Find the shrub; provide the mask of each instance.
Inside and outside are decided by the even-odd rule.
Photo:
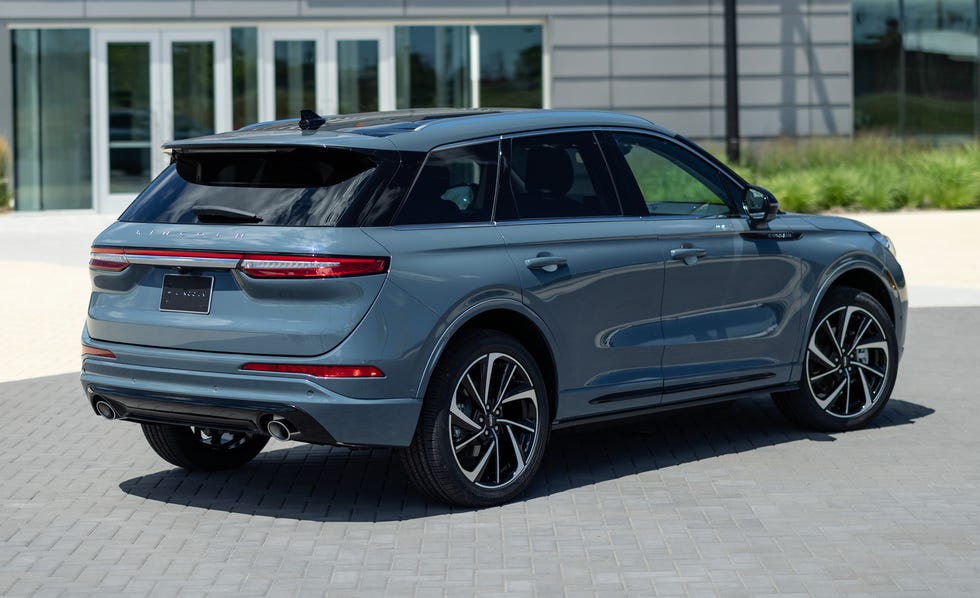
[[[903,140],[880,135],[867,135],[851,139],[831,138],[761,142],[751,146],[735,169],[748,180],[771,190],[788,211],[812,212],[830,209],[873,210],[893,210],[907,207],[955,209],[980,207],[980,143],[974,142],[934,146],[920,140]]]

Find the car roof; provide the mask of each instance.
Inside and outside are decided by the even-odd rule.
[[[622,127],[646,129],[669,135],[673,133],[637,116],[611,112],[579,110],[509,109],[505,108],[455,109],[419,109],[326,116],[323,125],[315,129],[301,129],[298,119],[264,122],[226,133],[170,142],[164,145],[166,150],[189,151],[227,147],[284,145],[289,146],[344,147],[368,150],[384,150],[427,151],[437,146],[505,134],[573,127]]]

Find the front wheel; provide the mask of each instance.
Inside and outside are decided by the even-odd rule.
[[[774,397],[779,408],[788,418],[808,428],[827,432],[846,431],[866,425],[882,411],[893,389],[898,365],[898,348],[893,322],[879,303],[870,295],[852,288],[841,287],[832,290],[821,305],[809,335],[799,390]]]
[[[434,373],[425,397],[420,421],[411,446],[401,452],[407,475],[417,487],[433,498],[462,506],[479,507],[501,504],[518,495],[528,484],[539,467],[548,439],[550,424],[548,389],[532,355],[514,338],[496,331],[474,330],[462,333],[447,350]]]
[[[151,448],[162,458],[172,464],[190,470],[213,471],[237,468],[252,460],[269,441],[269,436],[240,432],[233,432],[196,427],[155,424],[142,424],[143,433]]]

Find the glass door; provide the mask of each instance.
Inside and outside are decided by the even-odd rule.
[[[329,88],[331,92],[331,113],[343,114],[395,109],[394,66],[392,28],[331,29],[327,35]]]
[[[393,42],[391,27],[372,28],[341,28],[326,30],[295,28],[268,28],[261,31],[260,104],[259,112],[261,120],[297,119],[301,109],[308,108],[325,115],[395,109]]]
[[[168,159],[159,149],[165,141],[209,134],[230,129],[230,79],[227,32],[201,31],[109,31],[95,32],[96,75],[93,80],[94,131],[93,142],[93,188],[96,208],[101,212],[118,213],[166,166]]]
[[[301,109],[311,109],[322,114],[327,114],[326,97],[326,85],[323,75],[325,68],[325,43],[321,32],[295,28],[263,29],[260,35],[259,116],[262,121],[298,118]]]

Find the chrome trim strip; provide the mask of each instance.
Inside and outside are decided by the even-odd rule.
[[[127,261],[131,264],[158,266],[189,267],[196,268],[229,269],[236,269],[241,259],[240,257],[228,258],[193,257],[144,255],[127,253],[125,256]]]

